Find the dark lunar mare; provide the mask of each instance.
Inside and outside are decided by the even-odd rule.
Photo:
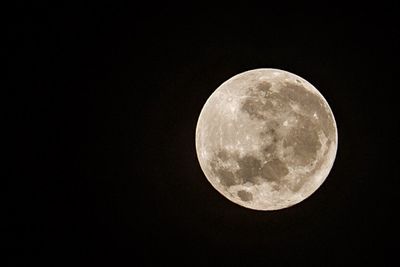
[[[247,183],[255,184],[259,184],[264,181],[275,182],[278,190],[279,188],[283,177],[288,174],[288,169],[284,162],[276,158],[264,164],[262,162],[259,158],[249,155],[245,155],[244,157],[240,157],[236,154],[231,154],[224,150],[219,150],[214,156],[210,164],[212,172],[220,179],[221,184],[225,187]],[[222,166],[225,164],[219,164],[217,162],[226,163],[230,159],[238,163],[239,167],[238,171],[232,171],[228,168]]]
[[[253,200],[253,195],[251,193],[244,190],[241,190],[237,192],[238,196],[240,197],[242,201],[249,201]]]

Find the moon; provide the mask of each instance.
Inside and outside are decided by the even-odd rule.
[[[256,210],[278,210],[292,206],[306,199],[318,189],[328,176],[336,157],[338,138],[336,122],[331,109],[324,97],[314,86],[304,79],[292,73],[277,69],[264,68],[246,71],[230,78],[217,88],[208,99],[201,111],[197,122],[195,139],[197,156],[202,170],[208,180],[215,189],[229,200],[244,207]]]

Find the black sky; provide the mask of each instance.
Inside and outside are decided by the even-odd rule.
[[[7,226],[4,232],[9,237],[3,245],[9,252],[9,265],[38,263],[86,265],[96,264],[144,266],[166,264],[193,266],[193,262],[211,266],[215,264],[246,266],[313,264],[320,266],[341,266],[347,263],[389,263],[394,253],[396,201],[398,126],[397,108],[399,31],[394,7],[367,8],[331,7],[315,9],[298,6],[244,5],[220,9],[203,6],[187,7],[166,5],[132,6],[87,5],[73,6],[30,5],[19,4],[8,23],[6,54],[9,84],[5,98],[6,110],[6,162],[7,183],[4,198]],[[259,212],[245,209],[228,201],[209,184],[201,170],[196,157],[194,139],[197,119],[204,102],[220,84],[235,74],[255,68],[277,68],[292,72],[311,82],[327,99],[335,115],[339,137],[338,155],[330,175],[318,191],[302,203],[291,208],[273,212]]]

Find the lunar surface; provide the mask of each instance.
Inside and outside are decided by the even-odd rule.
[[[216,89],[206,102],[200,114],[196,129],[196,149],[201,168],[211,185],[229,200],[244,207],[257,210],[278,210],[297,204],[308,197],[318,189],[327,177],[333,165],[337,149],[337,127],[332,111],[327,102],[315,87],[297,75],[277,69],[256,69],[241,73],[229,79]]]

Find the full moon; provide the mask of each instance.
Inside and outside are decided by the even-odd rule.
[[[256,210],[276,210],[286,208],[301,202],[315,192],[325,180],[333,165],[336,155],[338,139],[336,123],[331,109],[326,100],[314,86],[299,76],[283,70],[265,68],[247,71],[234,76],[223,83],[209,97],[201,111],[198,120],[195,139],[197,155],[201,168],[208,180],[214,188],[229,200],[244,207]]]

